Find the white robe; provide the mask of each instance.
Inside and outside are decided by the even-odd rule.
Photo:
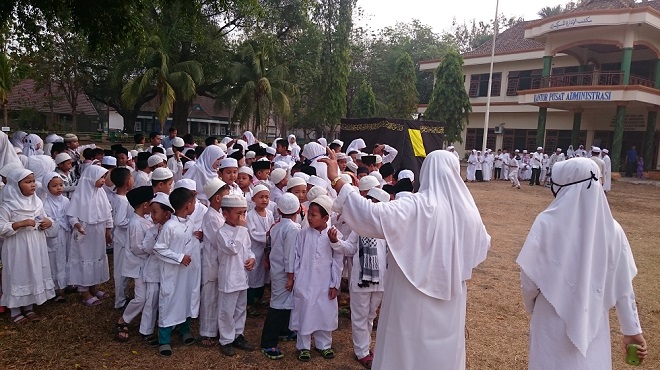
[[[190,217],[183,219],[172,214],[172,218],[163,226],[153,250],[160,260],[160,286],[158,327],[170,327],[184,322],[189,318],[197,318],[199,311],[201,276],[200,245],[193,235],[194,228],[193,221]],[[191,262],[187,267],[180,263],[185,255],[191,256]]]
[[[486,181],[490,181],[492,178],[493,168],[494,156],[491,154],[484,156],[484,161],[482,165],[482,170],[483,180]]]
[[[330,287],[334,287],[339,290],[341,281],[341,271],[344,257],[341,253],[333,251],[327,232],[327,228],[321,231],[307,227],[300,232],[296,249],[295,272],[295,281],[293,290],[294,300],[294,307],[291,313],[289,328],[294,331],[298,331],[299,335],[310,335],[316,331],[335,331],[338,326],[338,304],[337,299],[330,300],[328,296]]]
[[[218,273],[218,241],[220,229],[224,224],[225,220],[221,213],[210,206],[204,216],[202,224],[202,231],[204,235],[201,252],[201,281],[202,285],[200,299],[200,309],[199,313],[200,331],[200,335],[206,337],[213,337],[217,336],[218,330],[218,289],[217,285]]]
[[[611,158],[606,154],[603,158],[605,165],[604,169],[605,169],[603,176],[604,181],[603,184],[603,190],[607,192],[611,191],[612,177]]]
[[[134,212],[130,219],[127,229],[127,244],[124,250],[124,257],[123,266],[121,272],[122,276],[137,279],[143,280],[145,264],[150,254],[142,249],[142,244],[147,232],[153,225],[152,221],[148,216],[142,217]]]
[[[247,228],[241,226],[235,227],[225,223],[220,229],[220,233],[218,249],[218,290],[223,293],[231,293],[246,290],[248,289],[248,273],[245,269],[244,264],[248,259],[255,257],[250,248],[251,242]]]
[[[134,183],[133,188],[137,188],[143,186],[150,186],[152,185],[151,180],[151,174],[148,174],[143,171],[139,170],[138,170],[133,173],[134,179]]]
[[[467,180],[470,181],[475,181],[476,179],[475,175],[476,171],[477,161],[477,157],[475,153],[474,155],[470,155],[468,159],[467,172]]]
[[[285,286],[288,280],[288,273],[294,273],[297,239],[301,229],[300,225],[287,218],[283,218],[280,222],[272,227],[271,231],[272,249],[270,255],[270,272],[271,290],[270,307],[277,309],[293,309],[293,296],[291,291],[286,290]]]
[[[62,289],[67,286],[67,268],[66,270],[67,257],[69,252],[71,227],[67,222],[66,211],[69,201],[64,195],[60,195],[64,212],[54,208],[54,204],[51,204],[48,200],[44,201],[44,209],[46,213],[53,221],[52,232],[51,230],[46,234],[47,238],[48,255],[49,255],[52,279],[55,284],[55,290]]]
[[[273,214],[270,210],[266,209],[266,216],[262,217],[254,210],[249,211],[246,216],[247,225],[251,241],[251,252],[255,255],[256,263],[254,268],[248,272],[248,280],[250,288],[260,288],[264,286],[266,277],[265,258],[266,236],[274,222]]]

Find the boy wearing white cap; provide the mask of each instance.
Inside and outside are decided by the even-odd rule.
[[[63,195],[70,199],[72,193],[75,189],[77,182],[73,169],[73,161],[70,155],[66,153],[59,153],[55,158],[56,167],[55,172],[59,175],[63,182],[64,187],[64,191]]]
[[[266,270],[265,265],[267,242],[267,235],[271,227],[274,223],[274,217],[272,211],[267,208],[270,202],[270,191],[265,185],[259,184],[252,189],[252,201],[255,208],[246,213],[247,226],[251,241],[251,250],[255,257],[256,261],[255,268],[248,272],[248,280],[249,288],[247,292],[247,304],[251,307],[248,313],[251,316],[258,316],[259,314],[255,307],[262,301],[266,276]]]
[[[328,223],[332,209],[332,200],[326,195],[321,195],[311,201],[307,219],[310,226],[303,228],[298,239],[294,272],[294,307],[292,311],[289,329],[298,332],[296,346],[299,351],[298,356],[299,361],[311,361],[311,339],[314,335],[316,350],[326,359],[332,359],[335,355],[332,346],[332,332],[338,328],[338,307],[337,298],[341,282],[341,275],[344,255],[332,249],[328,232],[330,228]]]
[[[127,197],[127,193],[133,188],[133,179],[129,170],[125,168],[116,168],[110,172],[110,179],[115,186],[115,193],[113,197],[109,199],[112,207],[113,226],[112,233],[113,261],[115,292],[115,298],[114,309],[121,309],[127,304],[126,294],[126,290],[128,286],[129,278],[123,275],[123,269],[125,250],[129,243],[128,238],[128,229],[134,210]]]
[[[277,204],[281,220],[270,229],[271,244],[271,251],[269,256],[271,288],[270,305],[264,324],[261,339],[262,352],[270,359],[274,360],[283,358],[283,355],[277,346],[279,337],[283,334],[289,334],[286,339],[292,339],[296,335],[288,329],[293,302],[294,268],[297,240],[301,227],[295,221],[300,210],[300,204],[298,198],[289,192],[279,198]]]
[[[244,194],[240,187],[236,183],[237,178],[239,169],[238,162],[235,158],[228,157],[220,160],[218,170],[219,171],[221,180],[229,186],[230,190],[230,194],[243,195]]]
[[[202,231],[205,236],[202,243],[201,256],[201,277],[200,316],[199,314],[200,327],[199,331],[201,338],[200,342],[202,346],[210,347],[214,345],[212,338],[218,337],[218,258],[219,232],[225,221],[220,211],[221,203],[223,197],[229,194],[229,188],[223,181],[218,178],[214,178],[204,185],[203,189],[209,202],[209,207],[203,219],[202,226]]]
[[[334,250],[352,258],[352,269],[349,287],[350,295],[352,337],[356,358],[365,368],[371,368],[373,357],[370,350],[371,338],[374,320],[383,297],[385,286],[384,282],[387,263],[387,245],[385,239],[379,239],[364,237],[352,232],[346,241],[342,241],[337,235],[336,229],[331,229],[328,234]],[[375,203],[390,201],[390,195],[382,189],[372,188],[365,197]]]
[[[222,215],[225,219],[225,223],[220,229],[218,240],[218,287],[219,293],[218,302],[218,324],[220,336],[220,352],[227,356],[235,355],[234,347],[248,351],[255,349],[245,339],[243,335],[245,325],[248,282],[248,272],[255,267],[255,257],[250,248],[251,243],[245,216],[247,209],[247,202],[244,196],[230,193],[224,197],[221,202]]]
[[[540,183],[541,171],[544,157],[543,152],[543,147],[538,147],[536,152],[532,154],[531,162],[532,172],[529,185],[531,186],[536,185],[541,185]]]
[[[517,187],[515,188],[520,189],[520,185],[518,177],[519,163],[520,159],[519,155],[519,151],[517,148],[515,151],[515,155],[509,159],[508,165],[509,171],[508,175],[509,179],[512,183],[512,187]]]
[[[161,192],[166,194],[170,194],[172,190],[174,181],[174,174],[168,168],[160,167],[152,172],[151,180],[151,184],[153,188],[153,192],[156,193]]]
[[[287,170],[280,168],[276,168],[271,172],[270,177],[270,181],[273,185],[271,189],[271,200],[276,203],[280,196],[284,194],[285,190],[284,190],[287,185],[288,181],[287,176]]]

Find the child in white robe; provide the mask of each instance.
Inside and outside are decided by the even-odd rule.
[[[230,194],[244,195],[244,191],[240,188],[238,184],[236,183],[239,171],[239,166],[237,160],[233,158],[225,158],[220,160],[218,169],[221,180],[227,184],[230,188]]]
[[[517,187],[515,188],[520,189],[520,183],[518,177],[519,165],[519,161],[516,156],[514,156],[509,159],[508,166],[509,174],[508,172],[508,177],[512,184],[512,187]]]
[[[251,352],[255,348],[246,341],[243,334],[245,328],[248,281],[248,272],[255,267],[255,257],[250,249],[251,241],[246,225],[245,214],[247,210],[247,202],[244,196],[235,194],[228,194],[221,200],[222,214],[225,219],[225,223],[220,229],[220,236],[218,240],[218,324],[220,336],[219,340],[221,353],[227,356],[235,356],[234,347]]]
[[[53,237],[47,236],[48,253],[50,261],[51,273],[56,292],[55,302],[62,303],[66,301],[61,291],[67,286],[66,264],[70,240],[71,226],[67,221],[66,213],[69,203],[69,199],[64,196],[64,187],[63,182],[58,173],[52,172],[43,177],[42,182],[43,186],[47,188],[46,196],[43,202],[45,212],[53,221],[53,231],[57,231]]]
[[[205,236],[202,241],[201,258],[201,282],[200,309],[199,316],[200,326],[199,333],[201,337],[200,344],[207,347],[211,347],[216,343],[211,339],[218,336],[218,244],[219,232],[225,221],[220,210],[222,198],[229,193],[229,188],[219,177],[211,180],[203,187],[207,199],[209,203],[209,207],[202,221],[202,232]]]
[[[298,332],[296,347],[299,351],[298,356],[299,361],[307,361],[311,360],[310,348],[312,335],[314,336],[316,349],[325,359],[334,358],[334,352],[332,348],[332,332],[338,328],[338,307],[337,298],[341,282],[341,275],[344,256],[340,253],[333,251],[328,234],[329,227],[328,223],[332,209],[332,200],[325,194],[314,199],[310,204],[308,215],[309,226],[302,229],[297,243],[294,279],[294,307],[291,314],[290,329]]]
[[[143,270],[146,260],[149,255],[142,250],[141,245],[145,237],[146,231],[154,225],[148,216],[150,211],[150,203],[154,195],[152,187],[146,186],[142,186],[134,189],[128,192],[126,196],[134,212],[130,219],[127,229],[127,244],[124,249],[124,258],[121,275],[125,278],[134,280],[135,291],[135,297],[126,306],[122,315],[115,325],[115,340],[123,342],[129,340],[128,330],[128,326],[138,314],[142,312],[146,298],[146,284],[143,278]]]
[[[111,230],[113,226],[113,221],[111,207],[103,187],[108,170],[98,166],[91,166],[86,168],[72,197],[67,212],[68,220],[73,229],[67,267],[69,274],[69,285],[77,285],[86,306],[95,306],[102,303],[99,299],[108,297],[105,293],[94,287],[109,280],[109,269],[106,251],[106,245],[112,242]]]
[[[112,232],[113,238],[113,273],[115,292],[115,296],[114,309],[123,309],[127,302],[126,291],[128,286],[129,278],[123,275],[123,267],[126,247],[129,245],[128,234],[128,226],[134,214],[134,209],[131,205],[127,197],[127,193],[133,187],[133,178],[130,171],[126,168],[116,168],[111,171],[110,176],[112,182],[115,186],[115,195],[111,198],[111,202],[114,227]]]
[[[301,229],[300,225],[294,221],[300,211],[300,204],[298,199],[294,194],[284,193],[278,200],[277,204],[281,217],[281,221],[273,226],[270,232],[272,247],[269,257],[271,290],[270,305],[264,324],[261,339],[261,348],[267,358],[275,360],[285,357],[277,346],[278,338],[282,336],[287,339],[292,339],[296,336],[288,327],[293,306],[293,297],[292,292],[294,280],[294,270],[297,239]]]
[[[2,252],[2,260],[5,266],[2,271],[2,289],[4,293],[0,299],[0,306],[8,307],[11,311],[10,318],[11,322],[20,325],[32,321],[42,320],[33,310],[33,304],[41,305],[47,300],[55,296],[55,292],[49,262],[45,231],[52,228],[53,222],[45,213],[42,201],[35,195],[36,185],[34,174],[30,170],[22,169],[14,169],[7,176],[9,181],[3,190],[3,201],[0,207],[0,236],[4,237]]]
[[[201,266],[199,244],[195,240],[196,234],[191,216],[195,210],[196,199],[194,193],[190,190],[182,187],[174,190],[169,196],[170,202],[175,211],[174,215],[163,227],[154,246],[154,252],[161,262],[160,271],[159,314],[158,322],[159,344],[159,355],[168,357],[172,355],[172,349],[170,344],[172,331],[176,325],[184,345],[192,345],[196,341],[190,333],[190,319],[198,317],[199,303],[199,295],[201,276]]]
[[[250,309],[248,313],[251,317],[260,315],[256,308],[260,304],[264,294],[266,274],[265,259],[265,251],[267,240],[267,235],[271,227],[274,223],[274,218],[272,212],[267,208],[270,202],[270,191],[265,185],[260,184],[255,186],[252,192],[252,199],[255,208],[246,213],[246,217],[247,225],[251,241],[251,251],[255,255],[256,263],[255,267],[248,274],[248,282],[249,288],[247,292],[247,304]]]

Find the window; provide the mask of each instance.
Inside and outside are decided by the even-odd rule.
[[[140,121],[136,121],[134,124],[134,132],[141,132],[142,130],[142,122]]]
[[[470,76],[469,97],[486,97],[488,88],[489,78],[489,74],[476,74]],[[493,77],[491,91],[491,96],[499,96],[501,89],[501,73],[493,73]]]
[[[204,125],[200,124],[199,127],[199,135],[205,136],[207,135],[206,126],[207,125]]]
[[[522,90],[526,90],[540,87],[540,80],[542,73],[542,69],[536,70],[514,71],[509,72],[508,79],[507,88],[506,92],[507,96],[514,96],[518,95],[518,91]]]
[[[483,129],[467,129],[466,133],[465,148],[467,152],[473,149],[481,150],[478,148],[481,148],[483,143],[483,134],[484,130]],[[489,128],[488,132],[487,143],[486,142],[487,147],[494,150],[496,141],[496,136],[493,129]]]
[[[217,126],[214,124],[212,124],[210,128],[210,135],[212,136],[216,136],[217,134]]]

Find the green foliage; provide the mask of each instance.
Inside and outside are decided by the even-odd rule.
[[[524,20],[521,18],[511,17],[507,18],[504,14],[500,14],[497,18],[497,22],[492,19],[487,22],[473,19],[468,23],[459,24],[454,18],[452,25],[452,31],[444,36],[446,41],[454,44],[462,54],[479,47],[486,42],[492,39],[497,25],[498,33]]]
[[[451,51],[445,55],[441,63],[436,70],[436,83],[430,103],[425,113],[425,117],[430,120],[440,121],[446,124],[445,131],[445,140],[450,143],[457,142],[462,143],[461,134],[468,120],[468,115],[472,110],[468,95],[465,89],[463,79],[463,59],[457,51]]]
[[[362,81],[362,83],[353,104],[352,115],[353,118],[370,118],[375,116],[376,112],[377,104],[375,95],[371,86],[366,81]]]
[[[389,86],[389,97],[388,101],[390,110],[390,117],[397,118],[411,119],[413,113],[416,113],[418,101],[418,95],[416,85],[416,72],[412,59],[408,53],[404,53],[397,59]]]

